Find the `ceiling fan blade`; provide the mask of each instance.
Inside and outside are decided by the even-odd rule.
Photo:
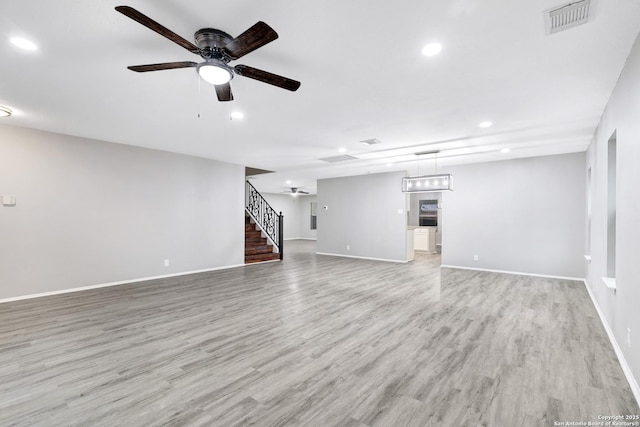
[[[292,91],[296,91],[300,87],[301,83],[297,81],[284,77],[268,72],[244,65],[238,65],[234,67],[235,72],[239,75],[250,78]]]
[[[195,54],[199,54],[200,50],[197,46],[173,32],[135,9],[128,6],[117,6],[115,9],[119,12],[143,25]]]
[[[251,27],[226,45],[224,46],[223,50],[233,59],[237,59],[278,38],[278,34],[269,26],[261,21]]]
[[[233,96],[230,85],[229,83],[226,83],[222,85],[214,85],[215,89],[218,100],[222,102],[228,101],[232,101],[234,99]]]
[[[140,72],[144,72],[164,70],[173,69],[183,68],[196,67],[197,63],[189,61],[184,61],[180,62],[163,63],[143,65],[132,66],[126,67],[133,71]]]

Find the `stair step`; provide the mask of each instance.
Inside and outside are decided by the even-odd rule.
[[[273,246],[271,245],[258,245],[260,246],[255,246],[249,247],[245,246],[245,255],[251,255],[267,253],[273,253]]]
[[[246,255],[245,258],[245,263],[251,263],[263,261],[274,260],[279,260],[280,258],[280,254],[278,253],[268,253],[266,254]]]
[[[249,216],[245,216],[245,264],[265,261],[278,260],[280,259],[280,254],[276,252],[273,252],[273,245],[267,243],[267,238],[262,237],[262,233]]]

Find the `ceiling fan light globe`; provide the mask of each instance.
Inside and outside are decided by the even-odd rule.
[[[220,85],[228,83],[232,79],[233,75],[229,69],[226,64],[214,62],[205,62],[198,65],[197,70],[200,77],[208,83],[215,85]]]

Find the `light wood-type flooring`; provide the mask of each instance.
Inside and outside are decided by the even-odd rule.
[[[439,256],[421,255],[409,265],[315,255],[315,242],[288,241],[284,261],[22,301],[0,304],[0,426],[352,426],[497,426],[553,426],[556,421],[597,421],[599,415],[639,414],[639,410],[598,317],[581,282],[439,268]]]

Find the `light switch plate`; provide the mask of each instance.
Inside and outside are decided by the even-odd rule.
[[[16,204],[16,198],[15,196],[7,195],[3,195],[2,198],[2,202],[3,206],[15,206]]]

